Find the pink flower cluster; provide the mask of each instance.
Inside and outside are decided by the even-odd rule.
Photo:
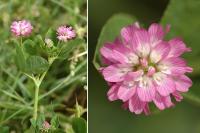
[[[57,30],[57,36],[58,34],[57,38],[62,41],[67,41],[72,39],[76,37],[76,34],[72,27],[62,26],[60,26]]]
[[[15,36],[19,37],[20,36],[24,37],[25,36],[29,36],[32,32],[33,27],[32,26],[30,22],[26,20],[22,20],[20,21],[14,21],[11,26],[10,29],[11,27],[11,31]]]
[[[11,27],[11,31],[15,36],[20,37],[24,37],[29,36],[32,32],[33,28],[31,24],[28,20],[23,20],[19,21],[15,21],[11,24],[10,29]],[[57,38],[61,41],[67,41],[72,39],[76,37],[76,34],[74,29],[70,26],[60,26],[57,30]]]
[[[181,93],[187,92],[189,88],[192,84],[192,81],[184,74],[192,72],[192,68],[187,66],[186,62],[183,58],[179,57],[185,52],[191,51],[191,49],[186,47],[185,43],[179,38],[174,38],[168,41],[163,40],[165,34],[170,30],[168,25],[165,30],[158,24],[152,24],[147,30],[140,27],[138,23],[125,27],[121,31],[121,37],[116,38],[115,42],[107,43],[100,50],[102,57],[103,62],[108,66],[102,67],[100,71],[110,86],[110,88],[107,94],[109,101],[122,100],[124,104],[123,105],[124,109],[128,109],[136,114],[140,114],[143,112],[146,114],[150,114],[149,103],[152,102],[156,105],[158,109],[162,110],[173,106],[174,104],[171,99],[173,95],[176,101],[181,101],[182,99]]]

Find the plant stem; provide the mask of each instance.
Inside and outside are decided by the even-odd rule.
[[[75,58],[78,58],[87,54],[87,51],[85,51],[77,55],[70,58],[68,59],[71,60]]]
[[[35,91],[34,106],[34,112],[33,116],[34,120],[37,120],[38,108],[39,96],[39,92],[40,86],[44,78],[48,71],[47,69],[41,76],[39,79],[37,79],[34,77],[29,76],[31,77],[29,78],[32,78],[35,84]],[[56,58],[51,58],[47,61],[49,61],[49,66],[50,64],[49,68],[50,67]]]
[[[36,84],[35,92],[34,105],[34,112],[33,116],[34,120],[37,120],[38,104],[39,88],[41,86],[38,84]]]

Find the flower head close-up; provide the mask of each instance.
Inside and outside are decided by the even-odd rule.
[[[26,20],[22,20],[20,21],[15,21],[11,24],[10,29],[11,27],[11,31],[13,34],[14,35],[18,37],[22,37],[29,36],[32,32],[33,28],[30,22]]]
[[[76,35],[75,31],[72,27],[68,26],[70,27],[66,26],[60,26],[57,30],[57,38],[61,41],[65,41],[65,42],[72,39],[76,37]]]
[[[100,70],[104,78],[109,84],[110,88],[107,94],[109,101],[119,100],[123,100],[123,108],[128,109],[136,114],[140,114],[144,112],[146,114],[150,114],[149,104],[152,102],[155,104],[158,109],[163,110],[170,107],[174,106],[173,98],[178,102],[182,100],[183,98],[181,94],[187,92],[192,85],[192,81],[184,74],[192,72],[192,68],[188,66],[185,60],[181,57],[180,57],[183,53],[191,51],[191,49],[186,47],[186,45],[181,38],[173,38],[168,41],[163,39],[166,33],[169,32],[170,28],[168,25],[164,28],[160,25],[155,23],[150,25],[151,26],[147,30],[141,27],[137,22],[133,24],[128,26],[121,29],[121,36],[116,38],[114,42],[105,43],[103,47],[100,50],[102,57],[103,64],[105,64]]]

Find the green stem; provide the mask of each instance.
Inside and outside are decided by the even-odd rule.
[[[32,78],[35,84],[35,88],[36,86],[35,91],[34,106],[34,112],[33,116],[34,120],[37,120],[38,108],[39,96],[39,92],[40,86],[44,78],[48,71],[48,70],[44,72],[39,79],[36,79],[34,76],[34,78],[30,76],[30,78]],[[49,61],[50,67],[51,65],[54,61],[56,58],[50,58]]]
[[[33,117],[36,121],[37,119],[38,105],[39,89],[39,86],[41,85],[36,85],[35,92],[34,106],[34,112]]]

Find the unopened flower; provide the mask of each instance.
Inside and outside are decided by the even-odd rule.
[[[15,21],[11,24],[10,29],[11,27],[11,31],[15,36],[19,37],[20,35],[21,37],[28,36],[32,33],[32,30],[33,28],[30,22],[26,20],[23,20],[19,21]]]
[[[51,126],[47,121],[44,121],[43,126],[42,124],[42,129],[40,129],[44,132],[48,132],[50,130]]]
[[[76,34],[73,28],[69,26],[70,27],[66,26],[60,26],[57,30],[57,38],[61,41],[67,41],[72,39],[76,37]]]
[[[165,33],[169,31],[169,27],[167,27],[165,31],[159,24],[152,24],[148,30],[139,27],[139,23],[135,23],[135,24],[125,27],[121,30],[121,38],[116,38],[115,42],[107,43],[103,46],[100,51],[103,59],[102,58],[104,64],[108,66],[102,67],[100,71],[110,86],[110,89],[107,94],[110,101],[118,100],[122,100],[124,102],[123,107],[138,115],[143,112],[146,114],[150,113],[149,107],[149,103],[152,102],[156,105],[158,109],[162,110],[173,106],[174,104],[171,99],[172,95],[177,101],[181,101],[182,99],[181,93],[187,92],[189,88],[192,84],[192,81],[184,74],[192,72],[192,68],[187,66],[186,62],[183,58],[179,57],[185,52],[191,51],[191,49],[186,47],[185,43],[179,38],[174,38],[168,41],[163,40]]]
[[[54,47],[53,46],[53,41],[51,39],[47,38],[45,38],[45,42],[48,48]]]

